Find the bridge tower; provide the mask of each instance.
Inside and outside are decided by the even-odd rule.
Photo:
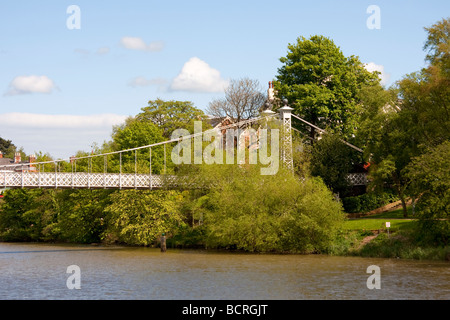
[[[284,166],[289,170],[293,172],[293,158],[292,145],[291,122],[291,113],[293,108],[289,107],[287,99],[283,99],[284,106],[279,109],[280,114],[281,128],[282,126],[280,149],[281,147],[281,160]]]

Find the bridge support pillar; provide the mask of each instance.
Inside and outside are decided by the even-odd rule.
[[[283,165],[289,170],[293,172],[293,159],[292,144],[291,121],[291,113],[293,109],[287,105],[288,102],[285,98],[283,107],[279,109],[280,115],[280,119],[282,128],[281,139],[280,148],[281,146],[281,160]]]

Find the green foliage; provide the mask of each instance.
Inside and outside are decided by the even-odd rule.
[[[202,167],[195,174],[210,182],[211,187],[204,197],[200,208],[204,213],[204,228],[206,236],[206,246],[211,247],[223,247],[240,249],[255,252],[285,251],[292,252],[325,252],[335,236],[338,227],[344,216],[339,202],[335,201],[332,194],[319,179],[309,179],[301,180],[292,174],[281,169],[276,175],[260,175],[260,166],[238,166],[234,165],[222,166],[207,165]]]
[[[4,158],[14,158],[14,154],[16,150],[16,146],[13,144],[11,140],[7,140],[0,137],[0,152],[2,152]]]
[[[428,53],[425,59],[430,62],[431,65],[438,66],[447,77],[450,75],[450,18],[444,18],[441,20],[434,24],[430,27],[424,29],[428,32],[428,36],[424,46],[424,50],[428,50]]]
[[[358,103],[357,99],[359,91],[362,87],[379,83],[378,75],[367,71],[356,56],[345,57],[340,48],[336,46],[331,39],[316,35],[308,39],[299,36],[296,43],[288,45],[288,55],[279,60],[284,64],[278,71],[277,80],[274,85],[279,99],[287,98],[295,113],[311,123],[322,128],[329,127],[332,131],[340,133],[343,137],[348,138],[353,134],[357,119]],[[311,137],[315,135],[315,130],[311,127]]]
[[[48,198],[42,190],[36,190],[18,189],[16,190],[5,190],[4,197],[0,217],[0,239],[7,241],[16,241],[27,240],[25,241],[39,240],[41,236],[43,227],[49,222],[53,221],[53,213],[51,209],[54,205],[50,194]]]
[[[162,134],[166,140],[170,139],[172,132],[177,129],[186,129],[193,134],[194,125],[194,121],[202,121],[206,120],[206,116],[203,111],[194,107],[192,102],[186,101],[176,101],[172,100],[168,101],[158,99],[156,100],[150,100],[147,107],[141,108],[142,112],[136,116],[136,120],[146,123],[152,123],[162,130]],[[203,125],[204,130],[209,128],[205,121]]]
[[[138,120],[137,118],[129,118],[123,125],[114,128],[113,139],[113,150],[117,151],[130,149],[153,144],[164,140],[161,129],[151,122]],[[126,152],[122,152],[122,164],[124,165],[122,169],[124,173],[134,173],[135,169],[135,159],[138,163],[137,173],[149,173],[149,162],[150,156],[149,149],[143,149],[141,150]],[[163,172],[164,166],[164,145],[152,147],[152,173],[157,174]],[[119,155],[115,154],[112,160],[111,168],[118,173],[120,162]],[[170,160],[170,150],[166,150],[166,155]],[[100,158],[99,160],[104,160]]]
[[[417,210],[421,228],[422,237],[428,237],[431,242],[447,244],[450,238],[450,223],[449,219],[450,205],[450,141],[447,141],[419,157],[415,157],[409,165],[405,169],[406,175],[411,181],[410,192],[418,198],[417,205]]]
[[[153,243],[161,233],[172,234],[176,233],[178,228],[184,224],[179,208],[180,208],[183,198],[183,194],[176,191],[147,191],[126,190],[114,192],[111,196],[111,204],[104,209],[108,215],[108,229],[105,237],[109,239],[115,239],[119,242],[135,245],[149,245]]]
[[[346,197],[342,199],[342,201],[345,212],[350,213],[357,213],[361,212],[361,202],[359,197],[357,196],[353,196],[355,197]]]
[[[309,179],[297,184],[293,197],[296,201],[291,215],[285,216],[282,222],[283,238],[283,249],[294,252],[325,252],[329,251],[333,244],[342,225],[344,217],[341,205],[333,196],[330,190],[318,179]]]
[[[448,111],[448,107],[450,100],[450,74],[448,70],[450,56],[449,45],[449,22],[447,18],[426,29],[428,33],[428,38],[425,44],[425,49],[429,49],[427,60],[431,63],[428,67],[408,75],[398,82],[395,89],[390,91],[397,94],[401,100],[389,102],[388,93],[384,93],[377,98],[372,94],[370,99],[365,99],[369,104],[362,116],[362,127],[358,135],[366,140],[366,156],[373,165],[369,168],[373,184],[379,185],[389,185],[393,187],[402,201],[405,217],[407,214],[405,198],[414,187],[409,186],[411,178],[405,175],[405,169],[414,157],[421,155],[429,148],[435,147],[450,139],[450,115]],[[436,171],[441,171],[441,167],[435,167]],[[436,204],[428,203],[433,206]]]
[[[439,247],[427,245],[421,245],[415,241],[413,236],[408,233],[404,233],[388,237],[387,234],[383,233],[359,250],[353,253],[365,257],[394,258],[425,260],[443,260],[448,259],[450,252],[450,247]]]
[[[59,208],[58,223],[50,227],[49,232],[57,235],[57,240],[61,241],[81,243],[97,243],[101,241],[102,235],[106,226],[104,220],[105,219],[104,208],[110,203],[109,194],[113,191],[107,190],[97,190],[81,189],[79,190],[65,190],[58,193]]]
[[[362,195],[342,198],[342,201],[345,212],[349,213],[368,212],[375,209],[395,201],[399,199],[391,192],[384,191],[386,192],[369,192]]]
[[[324,134],[320,140],[313,145],[311,155],[311,175],[321,177],[325,184],[334,192],[342,195],[346,193],[349,187],[349,184],[347,180],[347,175],[353,167],[353,164],[359,162],[361,157],[359,153],[343,143],[338,135],[332,134]]]

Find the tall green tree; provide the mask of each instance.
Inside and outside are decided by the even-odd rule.
[[[142,108],[140,113],[135,118],[140,121],[154,123],[162,132],[163,137],[167,140],[170,139],[172,132],[177,129],[186,129],[193,134],[194,125],[194,121],[202,121],[206,120],[206,116],[203,111],[195,107],[191,101],[174,101],[176,100],[165,101],[161,99],[157,99],[148,101],[148,106]]]
[[[6,157],[10,157],[14,155],[14,151],[16,150],[16,146],[13,144],[11,140],[7,140],[0,137],[0,152],[2,152],[3,156]]]
[[[448,245],[450,238],[450,220],[449,222],[450,209],[450,141],[446,141],[438,146],[430,149],[425,153],[418,157],[414,157],[405,169],[405,174],[411,181],[410,188],[413,195],[418,198],[417,207],[419,222],[421,233],[426,239],[440,245]]]
[[[288,52],[286,56],[279,59],[284,64],[278,70],[274,86],[276,95],[280,100],[286,98],[296,114],[313,124],[322,128],[329,128],[334,131],[341,133],[342,137],[347,138],[351,137],[355,130],[359,103],[358,98],[358,92],[365,86],[379,83],[378,75],[366,70],[357,56],[346,57],[332,40],[323,36],[315,35],[308,39],[300,36],[295,43],[288,45]],[[315,139],[316,129],[310,127],[310,136]]]
[[[161,129],[151,121],[146,121],[138,119],[138,117],[131,117],[127,119],[123,125],[115,127],[112,136],[113,140],[112,147],[114,151],[126,150],[157,143],[166,140],[163,136]],[[123,152],[122,156],[122,160],[124,172],[134,172],[136,159],[138,163],[138,171],[142,173],[149,173],[150,150],[146,148],[136,151]],[[162,173],[164,166],[164,146],[152,147],[152,173]],[[119,163],[119,155],[115,155],[112,161],[117,173]],[[170,150],[166,150],[166,159],[170,159]]]
[[[362,118],[360,136],[364,136],[366,144],[366,155],[371,163],[370,174],[374,183],[389,185],[394,188],[402,202],[404,215],[407,216],[406,200],[408,193],[408,187],[411,181],[409,177],[405,175],[405,169],[413,157],[418,156],[427,151],[428,147],[435,147],[450,139],[449,89],[450,79],[446,69],[448,55],[449,31],[441,32],[448,29],[448,20],[444,20],[426,29],[429,33],[424,49],[429,49],[427,59],[431,64],[419,71],[407,75],[397,83],[394,89],[379,94],[366,109]],[[398,93],[398,99],[388,99],[392,92]]]
[[[424,50],[428,50],[428,55],[427,53],[426,60],[432,65],[437,66],[439,65],[442,72],[448,77],[450,74],[450,18],[444,18],[426,29],[428,36],[424,46]]]
[[[426,68],[408,75],[401,80],[398,84],[399,92],[402,102],[401,107],[402,111],[409,120],[411,129],[410,135],[420,143],[429,146],[437,146],[450,138],[450,19],[444,19],[425,29],[429,33],[423,49],[427,51],[426,60],[429,64]]]

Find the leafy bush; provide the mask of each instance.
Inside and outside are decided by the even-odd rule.
[[[373,210],[380,207],[397,200],[397,197],[390,192],[384,191],[386,192],[376,192],[366,193],[362,195],[353,197],[347,197],[342,199],[343,204],[345,212],[349,213],[366,212]]]
[[[342,199],[342,201],[345,212],[350,213],[356,213],[361,212],[361,204],[360,197],[356,196],[352,197],[347,197]]]
[[[110,239],[116,239],[120,242],[135,245],[150,245],[163,233],[175,233],[177,228],[183,223],[179,208],[183,198],[183,194],[177,191],[160,190],[158,191],[123,190],[114,192],[110,197],[111,202],[105,209],[108,228],[105,232],[104,237]]]
[[[205,244],[209,247],[216,247],[234,248],[254,252],[325,252],[331,244],[344,217],[341,204],[335,200],[331,191],[317,178],[300,180],[289,172],[281,170],[275,175],[264,176],[260,174],[260,168],[256,165],[247,167],[233,166],[210,166],[201,167],[200,172],[196,172],[197,177],[206,176],[209,181],[214,181],[213,186],[203,198],[206,199],[198,209],[204,211]]]

